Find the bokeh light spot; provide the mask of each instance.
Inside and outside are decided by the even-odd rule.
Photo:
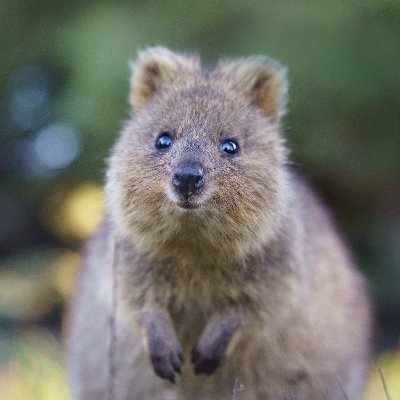
[[[101,186],[94,183],[83,183],[72,188],[60,187],[56,189],[46,201],[43,206],[41,214],[41,218],[43,223],[47,229],[60,239],[69,242],[81,241],[87,239],[95,230],[102,219],[104,211],[104,194]]]
[[[65,168],[73,162],[79,154],[81,145],[78,134],[69,124],[63,123],[56,123],[46,127],[37,134],[34,143],[34,151],[37,159],[44,168],[49,169],[54,169]]]
[[[16,71],[12,77],[10,83],[9,113],[11,122],[15,129],[25,131],[32,130],[39,127],[47,117],[49,110],[50,93],[53,85],[53,78],[51,73],[47,68],[36,65],[26,65]]]

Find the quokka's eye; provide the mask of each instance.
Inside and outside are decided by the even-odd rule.
[[[162,152],[162,151],[166,151],[172,144],[173,142],[173,138],[170,132],[165,131],[160,134],[156,140],[155,145],[156,149]]]
[[[226,154],[232,156],[238,153],[239,151],[239,146],[237,142],[235,140],[231,139],[225,139],[220,146],[221,151]]]

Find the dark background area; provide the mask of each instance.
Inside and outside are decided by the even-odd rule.
[[[205,63],[214,63],[219,56],[267,54],[288,66],[290,80],[289,109],[284,124],[294,163],[312,182],[331,209],[359,264],[369,281],[376,308],[377,324],[376,353],[397,347],[400,330],[400,2],[375,0],[333,1],[154,1],[0,0],[0,369],[0,389],[3,381],[41,380],[41,375],[32,377],[32,364],[39,363],[41,371],[59,371],[51,379],[58,384],[57,396],[46,397],[46,386],[36,398],[17,391],[6,398],[68,399],[68,395],[60,390],[62,374],[60,342],[65,310],[80,261],[80,248],[99,220],[103,204],[101,188],[107,155],[123,122],[130,112],[128,102],[129,62],[135,58],[137,50],[150,45],[162,44],[177,50],[199,50]]]

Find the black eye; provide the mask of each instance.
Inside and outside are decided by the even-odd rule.
[[[173,140],[172,135],[168,132],[162,132],[158,137],[156,140],[155,145],[156,149],[160,151],[164,151],[168,149],[172,144]]]
[[[227,139],[222,143],[220,147],[221,151],[227,154],[228,155],[232,155],[230,156],[237,154],[239,151],[239,146],[236,141],[235,141],[232,139]]]

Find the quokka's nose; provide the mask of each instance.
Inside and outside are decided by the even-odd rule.
[[[196,163],[189,163],[178,166],[173,176],[172,182],[175,189],[186,199],[187,199],[192,195],[199,192],[204,185],[204,179],[203,170],[200,164]]]

